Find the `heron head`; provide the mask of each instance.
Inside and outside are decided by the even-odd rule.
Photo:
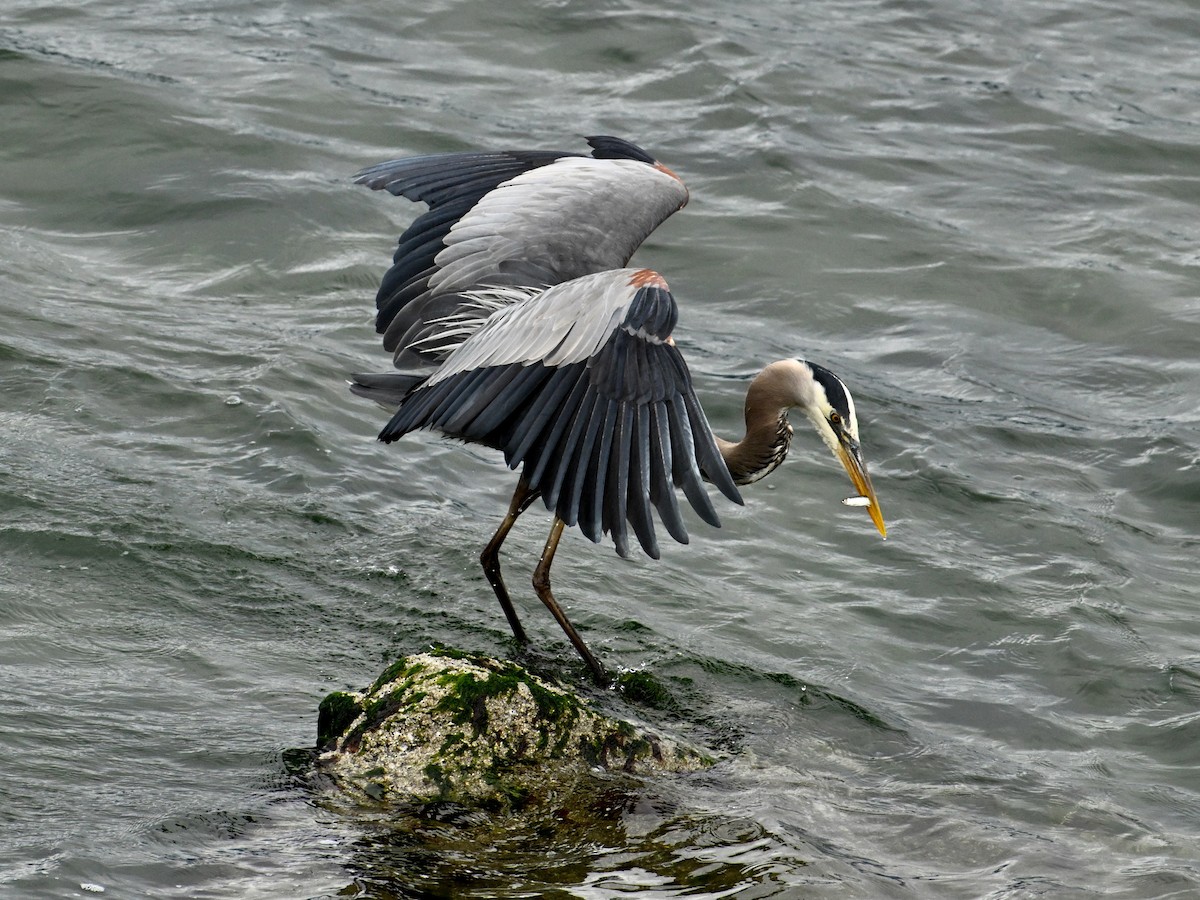
[[[839,377],[823,366],[804,360],[797,360],[801,374],[797,404],[811,421],[823,440],[846,470],[859,495],[869,500],[868,512],[881,535],[886,538],[886,528],[861,450],[855,406],[851,393]]]

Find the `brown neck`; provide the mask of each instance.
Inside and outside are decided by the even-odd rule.
[[[791,405],[767,384],[767,380],[761,376],[752,382],[747,393],[745,408],[746,433],[742,440],[733,443],[717,436],[717,446],[736,484],[746,485],[765,477],[782,463],[789,451],[793,430],[787,418],[787,412]]]

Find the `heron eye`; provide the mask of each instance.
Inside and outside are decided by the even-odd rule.
[[[840,426],[842,422],[842,418],[838,412],[834,411],[830,413],[829,418],[830,423],[835,427]]]

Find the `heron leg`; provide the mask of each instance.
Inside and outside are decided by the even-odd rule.
[[[604,669],[592,654],[555,599],[551,591],[549,572],[564,526],[564,521],[556,516],[541,557],[533,575],[533,585],[540,599],[557,621],[579,654],[590,669],[594,679],[599,685],[608,685],[608,680]]]
[[[530,488],[523,476],[518,483],[507,514],[497,530],[480,555],[480,559],[485,576],[491,585],[500,603],[516,639],[523,644],[528,643],[528,639],[518,618],[501,573],[499,554],[500,548],[517,519],[538,496],[538,492]]]

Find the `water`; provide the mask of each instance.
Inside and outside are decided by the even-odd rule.
[[[1200,86],[1194,8],[1185,2],[1134,3],[579,2],[382,4],[113,2],[54,7],[15,1],[0,16],[0,310],[0,510],[0,896],[237,897],[361,896],[1191,897],[1200,895],[1200,633],[1196,584],[1200,483],[1199,240]],[[575,147],[586,133],[618,133],[648,147],[688,181],[694,201],[651,238],[637,259],[664,272],[683,307],[678,337],[717,430],[734,431],[745,381],[766,360],[804,354],[833,368],[852,386],[890,537],[881,542],[827,452],[800,426],[792,459],[714,531],[695,524],[693,544],[627,563],[571,534],[555,565],[560,599],[609,666],[646,669],[673,692],[667,709],[600,700],[728,754],[705,778],[642,785],[598,784],[583,828],[564,828],[551,811],[498,821],[387,820],[323,803],[302,777],[321,696],[368,683],[392,658],[437,642],[504,655],[516,652],[475,560],[505,506],[513,478],[491,454],[421,437],[388,447],[373,442],[382,413],[346,394],[344,374],[387,366],[370,326],[372,296],[394,239],[416,208],[350,185],[355,169],[395,155],[491,146]],[[583,685],[585,673],[525,588],[517,590],[541,668]],[[549,523],[532,513],[508,541],[510,585],[524,585]]]

